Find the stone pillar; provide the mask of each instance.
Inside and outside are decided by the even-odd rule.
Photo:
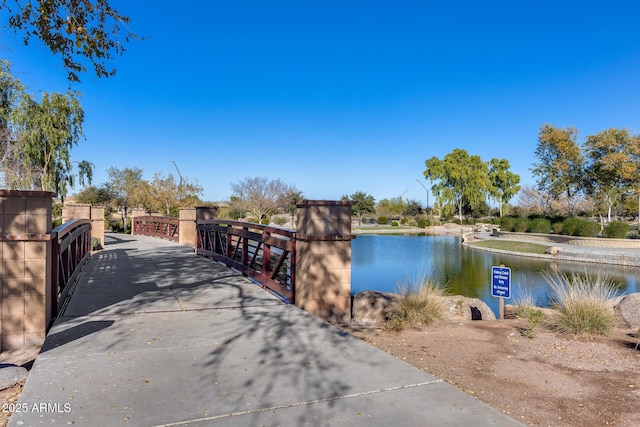
[[[64,204],[62,212],[62,220],[63,224],[74,219],[90,219],[92,227],[91,237],[99,239],[101,246],[104,246],[104,216],[105,206],[93,206],[89,204]]]
[[[130,210],[129,215],[131,219],[131,235],[135,234],[135,224],[134,226],[135,218],[138,217],[143,216],[147,216],[147,214],[146,209],[142,208],[133,208],[131,209]]]
[[[62,223],[65,223],[71,220],[76,219],[91,219],[91,204],[64,204],[62,211]]]
[[[91,237],[99,239],[101,247],[104,247],[105,243],[104,237],[105,225],[105,206],[92,206],[90,214],[91,226]]]
[[[189,245],[195,248],[197,243],[196,220],[211,220],[217,218],[218,210],[217,205],[212,207],[179,208],[179,243]]]
[[[354,237],[351,232],[352,201],[313,201],[305,200],[297,203],[295,305],[326,320],[349,323],[351,315],[351,241]]]
[[[0,190],[0,273],[1,280],[0,305],[0,350],[15,348],[33,344],[42,344],[45,338],[47,327],[51,319],[51,279],[52,257],[51,227],[52,221],[52,198],[55,193],[38,191],[24,191]]]
[[[130,211],[130,217],[133,221],[133,218],[141,216],[147,216],[147,212],[146,209],[142,208],[132,208]]]

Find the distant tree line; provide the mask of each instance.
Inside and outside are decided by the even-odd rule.
[[[122,168],[110,167],[107,172],[109,178],[107,182],[99,186],[88,186],[73,196],[75,202],[91,204],[97,206],[106,206],[105,216],[110,217],[112,213],[117,212],[121,214],[124,228],[126,227],[127,219],[132,208],[143,208],[148,212],[177,217],[180,207],[192,207],[204,204],[199,198],[203,190],[201,186],[185,177],[177,179],[171,174],[155,173],[151,180],[143,179],[143,170],[137,167],[129,168]]]
[[[606,218],[610,222],[614,211],[629,213],[630,209],[636,208],[634,216],[638,213],[638,197],[640,197],[640,136],[630,134],[628,130],[611,128],[587,137],[581,145],[577,140],[578,132],[574,127],[560,128],[546,124],[539,130],[538,145],[535,155],[538,160],[533,166],[532,172],[537,178],[537,191],[541,193],[537,195],[529,188],[525,196],[529,198],[546,198],[546,203],[539,204],[549,211],[560,210],[556,203],[560,201],[565,205],[564,212],[570,216],[575,216],[582,204],[582,210],[591,210],[602,219]]]

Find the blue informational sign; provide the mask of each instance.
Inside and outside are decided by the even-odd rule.
[[[501,267],[493,266],[491,275],[492,277],[492,296],[495,297],[505,298],[506,299],[510,298],[511,284],[511,269],[507,267]]]

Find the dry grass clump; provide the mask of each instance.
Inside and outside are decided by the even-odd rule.
[[[398,287],[399,298],[395,308],[389,313],[386,325],[388,329],[399,331],[409,327],[420,327],[428,325],[443,317],[444,313],[444,309],[443,298],[446,294],[446,290],[432,277],[425,276],[417,277],[413,282],[406,283]]]
[[[532,293],[530,289],[519,289],[517,295],[514,299],[513,306],[513,315],[519,318],[528,318],[531,312],[536,308],[535,304],[535,300]]]
[[[555,324],[560,330],[577,334],[600,335],[609,335],[616,325],[615,313],[608,301],[614,296],[617,285],[606,277],[599,274],[594,277],[588,274],[583,276],[573,273],[572,275],[546,272],[542,275],[550,286],[551,295],[555,306],[559,311]]]
[[[537,336],[540,325],[544,317],[544,313],[536,307],[533,295],[530,289],[525,290],[520,290],[517,297],[514,302],[514,306],[513,313],[516,317],[526,319],[528,320],[528,326],[521,331],[522,335],[528,338],[534,338]]]

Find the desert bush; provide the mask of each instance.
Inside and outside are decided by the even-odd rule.
[[[540,218],[535,218],[529,222],[528,226],[527,231],[531,233],[540,233],[547,234],[551,232],[551,223],[548,219]]]
[[[517,217],[514,226],[514,231],[517,232],[526,232],[528,228],[529,222],[527,218],[521,217]]]
[[[417,227],[422,228],[426,228],[428,223],[426,219],[424,218],[419,218],[417,221]]]
[[[91,249],[92,251],[101,250],[102,248],[101,242],[99,238],[95,237],[91,237]]]
[[[114,232],[123,232],[124,230],[123,223],[121,219],[110,219],[109,222],[109,229]]]
[[[444,312],[443,298],[447,292],[434,278],[424,275],[417,278],[411,283],[406,283],[398,287],[399,298],[395,308],[389,314],[386,324],[386,328],[398,331],[403,329],[408,326],[417,327],[428,325],[443,317]]]
[[[377,220],[377,224],[382,225],[387,225],[388,221],[388,218],[385,216],[379,216]]]
[[[595,237],[600,233],[601,227],[599,223],[590,221],[584,221],[581,226],[579,230],[579,236],[584,237]]]
[[[287,222],[287,218],[281,216],[277,216],[273,218],[273,222],[278,226],[282,226],[283,225]]]
[[[402,225],[406,225],[409,221],[410,220],[406,217],[402,217],[400,221],[400,222]]]
[[[270,221],[270,218],[269,217],[265,217],[261,219],[260,224],[265,225],[269,225]]]
[[[573,236],[578,236],[581,226],[584,221],[577,218],[566,218],[562,223],[562,234]]]
[[[599,274],[594,277],[590,275],[581,276],[575,273],[570,275],[557,273],[544,272],[543,276],[550,287],[553,306],[559,310],[559,316],[555,320],[555,324],[560,330],[576,334],[607,335],[613,330],[616,322],[614,312],[608,301],[615,295],[616,285],[606,277]]]
[[[626,238],[630,228],[629,224],[625,222],[611,222],[605,227],[604,232],[604,236],[608,238]]]
[[[500,219],[499,223],[502,231],[504,231],[511,232],[515,230],[515,226],[516,218],[518,217],[509,216],[505,216]]]
[[[416,227],[417,223],[415,219],[411,219],[409,220],[408,220],[406,224],[409,226]]]
[[[391,226],[394,227],[398,227],[399,225],[400,224],[396,221],[392,221]]]
[[[553,222],[551,227],[554,234],[562,234],[563,232],[563,222],[561,221],[556,221],[558,222]]]
[[[526,318],[531,310],[535,307],[535,303],[532,292],[529,288],[524,290],[518,287],[518,293],[514,296],[513,305],[513,315],[519,318]]]
[[[588,221],[578,218],[573,217],[565,219],[562,223],[562,234],[567,235],[573,236],[590,237],[596,237],[600,231],[600,224],[596,222]]]

